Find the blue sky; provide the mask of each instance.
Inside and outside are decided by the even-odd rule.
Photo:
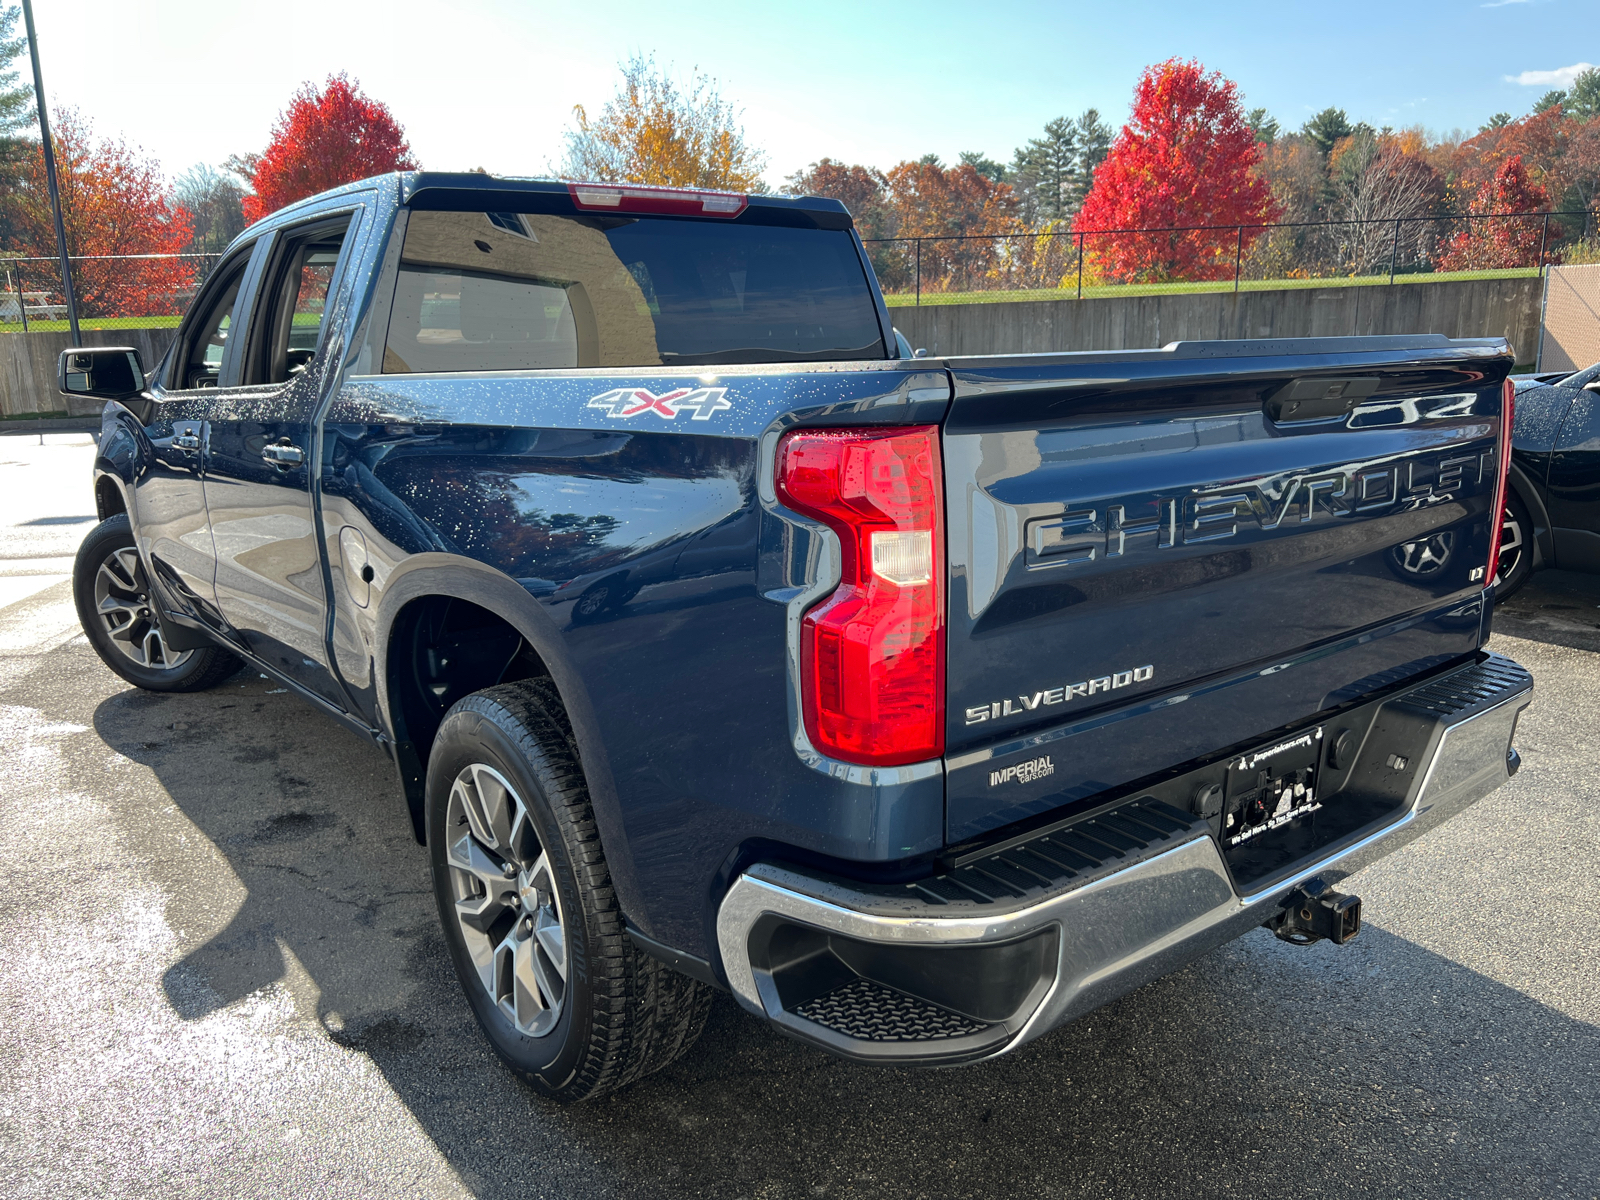
[[[768,151],[772,183],[822,155],[883,166],[932,151],[950,160],[966,149],[1005,159],[1049,119],[1096,105],[1115,127],[1125,118],[1134,82],[1143,66],[1175,55],[1196,58],[1239,83],[1247,106],[1262,105],[1291,128],[1328,104],[1375,125],[1475,129],[1497,110],[1521,115],[1550,84],[1515,82],[1517,76],[1600,62],[1600,4],[1593,0],[1400,0],[1321,4],[1239,2],[1223,5],[1125,0],[1091,3],[847,3],[825,0],[786,5],[611,1],[601,4],[458,0],[448,4],[398,0],[241,5],[173,0],[36,0],[36,17],[51,104],[73,104],[103,134],[121,135],[158,158],[169,173],[263,146],[275,116],[299,82],[346,69],[405,124],[417,157],[427,167],[539,174],[559,159],[573,104],[599,108],[615,88],[618,59],[642,50],[683,77],[696,65],[719,80],[724,96],[743,108],[747,134]]]

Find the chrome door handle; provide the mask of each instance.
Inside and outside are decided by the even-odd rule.
[[[200,439],[197,435],[187,434],[173,437],[173,445],[178,449],[195,451],[200,449]]]
[[[279,465],[299,464],[304,461],[304,453],[301,448],[287,444],[286,438],[283,444],[270,444],[263,447],[262,456],[269,461]]]

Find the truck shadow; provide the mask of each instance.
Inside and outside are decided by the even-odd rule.
[[[923,1072],[857,1067],[780,1037],[719,996],[704,1040],[685,1060],[607,1100],[564,1109],[542,1103],[500,1065],[478,1033],[443,952],[423,851],[415,845],[387,758],[255,676],[242,676],[207,694],[169,697],[123,690],[98,706],[93,725],[109,747],[148,766],[203,838],[149,866],[172,899],[185,953],[162,980],[175,1012],[196,1019],[279,981],[330,1039],[367,1055],[471,1191],[480,1196],[565,1195],[886,1196],[1475,1194],[1487,1185],[1496,1196],[1590,1194],[1600,1175],[1595,1118],[1600,1031],[1372,924],[1352,946],[1292,949],[1258,932],[1006,1058],[957,1071]],[[231,918],[184,899],[216,889],[215,848],[248,894]]]
[[[1560,570],[1546,570],[1535,575],[1507,601],[1497,606],[1494,616],[1494,634],[1537,641],[1579,650],[1600,651],[1600,576]]]

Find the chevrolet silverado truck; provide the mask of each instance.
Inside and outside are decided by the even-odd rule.
[[[412,172],[357,183],[290,206],[248,228],[208,278],[159,364],[117,346],[65,351],[61,390],[106,400],[93,483],[100,519],[76,558],[76,599],[87,636],[112,671],[155,692],[205,689],[247,663],[383,749],[428,858],[445,938],[467,1000],[499,1056],[548,1098],[592,1098],[664,1066],[693,1045],[717,988],[782,1032],[861,1063],[946,1065],[998,1056],[1259,926],[1291,942],[1349,941],[1362,920],[1343,878],[1462,811],[1517,770],[1512,734],[1532,687],[1523,667],[1485,651],[1510,444],[1512,356],[1504,342],[1427,336],[1176,343],[1154,351],[916,358],[897,335],[848,211],[832,200]]]

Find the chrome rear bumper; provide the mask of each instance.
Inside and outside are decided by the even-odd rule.
[[[1236,888],[1214,836],[1199,823],[1153,841],[1146,856],[1020,907],[884,905],[882,891],[861,890],[779,866],[757,864],[736,878],[718,909],[718,943],[727,980],[742,1006],[804,1039],[852,1059],[933,1064],[969,1061],[1005,1052],[1191,961],[1277,915],[1291,889],[1316,876],[1331,885],[1443,823],[1505,782],[1518,763],[1510,744],[1519,715],[1531,699],[1531,677],[1509,660],[1492,658],[1428,685],[1439,727],[1410,801],[1386,825],[1299,867],[1260,891]],[[786,996],[784,980],[803,968],[813,981]],[[821,1001],[804,994],[831,988]]]

